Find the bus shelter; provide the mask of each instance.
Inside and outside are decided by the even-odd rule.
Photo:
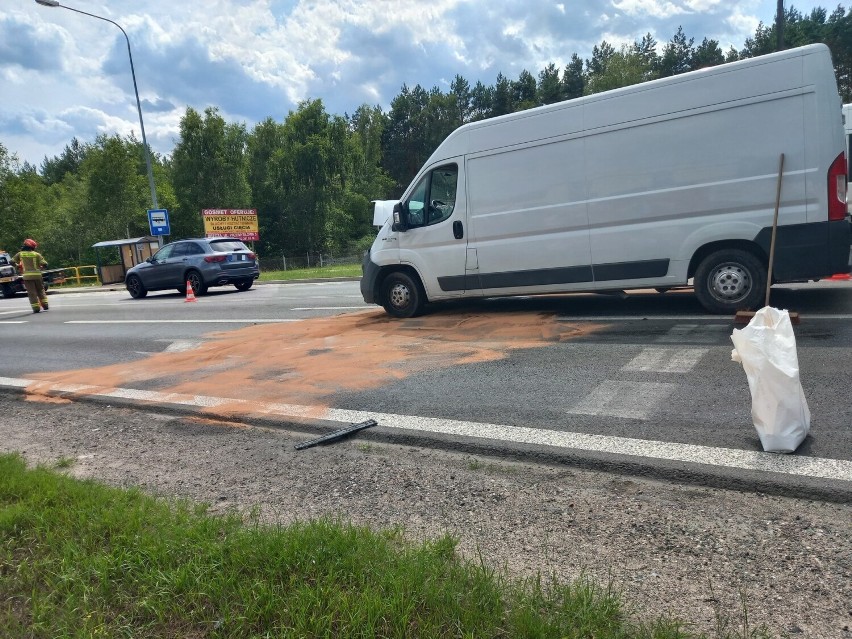
[[[134,266],[144,261],[155,253],[160,248],[158,238],[154,236],[143,236],[141,237],[99,242],[91,246],[96,250],[96,261],[99,280],[103,284],[110,284],[124,282],[127,271]]]

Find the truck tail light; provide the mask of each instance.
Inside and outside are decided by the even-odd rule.
[[[828,217],[829,221],[836,221],[843,220],[847,214],[847,204],[846,200],[847,182],[845,153],[841,153],[834,161],[829,169],[828,176]]]
[[[204,257],[204,261],[208,263],[218,263],[225,262],[228,256],[222,255],[209,255]]]

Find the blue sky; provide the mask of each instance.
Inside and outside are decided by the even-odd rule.
[[[499,71],[512,80],[525,68],[535,76],[551,61],[562,70],[574,52],[585,59],[603,38],[617,47],[651,33],[662,46],[682,26],[687,37],[717,39],[725,52],[732,45],[739,49],[761,21],[772,24],[777,0],[262,0],[66,0],[64,5],[111,19],[121,25],[129,36],[148,142],[159,154],[171,154],[185,109],[218,106],[225,120],[245,123],[249,128],[269,115],[280,121],[304,99],[321,98],[330,113],[351,113],[361,104],[380,105],[385,111],[403,84],[447,89],[456,73],[475,83],[493,84]],[[61,8],[44,7],[31,0],[0,0],[0,143],[21,159],[40,166],[44,157],[58,155],[74,136],[87,143],[100,133],[141,136],[126,41],[115,25]],[[802,0],[791,4],[804,14],[819,6],[832,10],[837,4]]]

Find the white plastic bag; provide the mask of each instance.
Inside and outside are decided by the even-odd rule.
[[[787,453],[795,451],[810,431],[810,413],[800,381],[795,339],[788,311],[767,307],[758,310],[747,326],[741,330],[734,329],[731,338],[735,347],[732,351],[732,360],[742,364],[747,376],[752,399],[752,418],[764,451]]]

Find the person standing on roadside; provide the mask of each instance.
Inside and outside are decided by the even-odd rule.
[[[12,257],[12,261],[22,265],[22,276],[33,313],[38,313],[42,310],[49,311],[48,299],[44,287],[41,270],[48,265],[42,255],[36,251],[37,241],[28,238],[24,241],[20,251]]]

